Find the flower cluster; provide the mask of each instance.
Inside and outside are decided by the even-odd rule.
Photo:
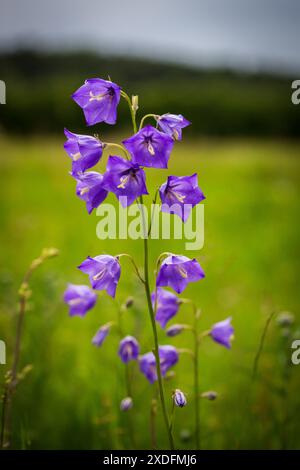
[[[72,162],[70,174],[76,180],[76,195],[85,202],[89,214],[104,201],[109,193],[113,193],[124,207],[131,205],[134,201],[138,200],[143,211],[142,197],[148,194],[145,168],[167,169],[175,142],[182,140],[182,130],[191,123],[182,116],[169,113],[162,115],[145,115],[137,128],[135,115],[138,107],[138,97],[134,96],[131,100],[121,87],[109,80],[94,78],[87,80],[71,97],[82,108],[88,127],[100,123],[115,124],[117,119],[117,110],[121,96],[128,102],[133,124],[133,135],[123,140],[122,145],[102,142],[97,135],[92,136],[76,134],[65,129],[66,140],[64,147]],[[118,330],[121,336],[119,345],[118,354],[126,368],[131,361],[138,361],[140,371],[152,385],[158,380],[161,403],[171,448],[173,445],[172,431],[167,415],[162,380],[178,362],[180,350],[171,345],[158,345],[155,320],[164,330],[170,320],[177,315],[181,304],[188,300],[177,297],[192,283],[197,282],[204,278],[205,274],[198,261],[179,254],[164,253],[157,259],[157,269],[154,290],[151,295],[148,271],[148,245],[147,238],[144,245],[145,255],[144,276],[141,275],[132,257],[127,254],[115,255],[101,254],[93,257],[88,256],[77,268],[89,277],[91,288],[87,286],[70,284],[65,292],[64,299],[69,306],[71,316],[76,315],[83,316],[95,305],[97,298],[95,291],[105,291],[110,297],[115,297],[121,274],[120,258],[125,255],[130,257],[136,272],[144,287],[154,336],[154,347],[152,351],[140,355],[141,348],[137,339],[130,335],[124,337],[120,324]],[[198,185],[198,177],[195,173],[187,176],[169,175],[166,181],[157,189],[161,202],[161,211],[179,216],[185,224],[193,208],[206,198]],[[215,324],[207,333],[215,342],[229,348],[233,334],[233,329],[229,319]],[[194,359],[198,353],[198,334],[195,328],[188,325],[175,324],[166,330],[167,336],[173,337],[188,329],[193,331],[196,337]],[[110,321],[99,328],[91,342],[98,347],[102,345],[105,339],[116,322]],[[109,155],[104,174],[92,170],[102,158],[105,150],[110,150],[111,145],[121,150],[121,155]],[[173,404],[181,408],[187,404],[186,395],[177,387],[173,394]],[[125,411],[132,409],[133,402],[129,389],[126,397],[121,401],[120,410]],[[144,125],[145,118],[153,117],[157,126]],[[200,396],[196,383],[195,404]],[[122,305],[125,310],[131,305],[132,301]],[[196,430],[198,425],[198,412],[196,412]],[[194,369],[197,378],[198,369]]]

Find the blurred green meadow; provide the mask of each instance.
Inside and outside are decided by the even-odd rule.
[[[1,299],[0,336],[7,344],[7,366],[0,366],[1,383],[10,365],[15,333],[18,288],[29,263],[46,247],[58,247],[60,256],[50,260],[34,273],[31,284],[33,292],[26,317],[20,365],[33,364],[33,370],[19,386],[14,397],[13,447],[27,449],[113,449],[150,447],[150,406],[155,390],[138,371],[137,364],[131,364],[134,406],[131,412],[134,430],[134,444],[128,431],[128,414],[119,412],[119,401],[126,395],[124,368],[117,355],[119,336],[113,330],[100,349],[93,347],[90,340],[101,324],[117,318],[118,307],[129,295],[134,297],[134,305],[123,317],[124,332],[139,337],[143,353],[152,349],[152,334],[143,292],[127,260],[122,260],[122,273],[115,300],[100,294],[96,307],[83,318],[70,318],[61,297],[67,283],[88,283],[87,277],[75,268],[89,255],[131,253],[141,268],[143,252],[141,240],[99,240],[96,236],[97,214],[88,215],[83,202],[76,197],[74,181],[68,174],[70,162],[63,150],[63,137],[9,137],[1,136],[1,211],[0,289]],[[200,361],[200,391],[214,390],[219,393],[216,401],[201,400],[201,447],[209,449],[262,448],[300,448],[300,367],[290,365],[286,375],[285,362],[291,351],[274,319],[270,325],[259,364],[257,381],[251,382],[251,369],[265,323],[272,311],[288,310],[295,313],[299,331],[299,256],[300,142],[287,140],[213,139],[190,139],[186,129],[184,142],[175,145],[168,171],[147,170],[148,189],[151,194],[171,174],[186,175],[198,172],[200,185],[205,195],[205,243],[202,251],[185,253],[189,257],[197,256],[206,273],[205,279],[188,287],[182,296],[192,298],[202,310],[199,327],[205,331],[215,322],[232,315],[236,338],[230,352],[206,338],[201,346]],[[174,428],[176,448],[193,448],[193,421],[192,364],[189,355],[183,353],[175,368],[176,376],[166,382],[166,398],[170,409],[172,389],[179,388],[188,394],[188,407],[176,410]],[[152,240],[150,244],[150,267],[152,278],[157,256],[164,250],[182,254],[186,249],[182,240]],[[161,344],[172,344],[184,348],[192,347],[192,337],[188,331],[175,338],[167,338],[158,325]],[[159,447],[167,447],[167,440],[158,405],[157,438]],[[173,322],[192,322],[191,307],[184,305]],[[109,138],[118,141],[127,136],[126,132]],[[108,201],[116,201],[110,194]]]

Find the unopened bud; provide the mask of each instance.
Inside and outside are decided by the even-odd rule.
[[[127,309],[131,307],[132,307],[132,306],[134,302],[134,298],[132,297],[128,297],[124,304],[124,307]]]
[[[135,113],[136,113],[136,112],[138,109],[138,95],[133,95],[132,98],[132,108]]]
[[[184,442],[186,442],[190,440],[192,436],[191,432],[187,429],[183,429],[180,433],[180,439]]]
[[[42,257],[46,259],[47,258],[51,258],[59,255],[59,250],[55,248],[51,247],[53,248],[47,248],[43,249],[42,253]]]
[[[173,337],[178,335],[185,329],[185,325],[179,324],[175,324],[171,326],[166,330],[166,335],[170,337]]]
[[[282,327],[286,327],[291,326],[294,322],[294,316],[292,313],[286,311],[279,313],[279,315],[277,317],[277,324]]]
[[[183,407],[186,406],[187,402],[186,396],[185,395],[181,390],[177,389],[176,389],[173,394],[173,400],[175,405],[179,407]]]
[[[123,399],[120,404],[120,410],[123,411],[127,411],[131,409],[133,405],[133,402],[131,397],[127,397]]]
[[[202,398],[204,398],[212,401],[216,399],[218,395],[217,392],[213,391],[206,391],[208,392],[204,392],[199,396]]]
[[[171,370],[167,371],[167,372],[164,378],[165,380],[169,380],[173,379],[176,375],[175,371],[174,370]]]

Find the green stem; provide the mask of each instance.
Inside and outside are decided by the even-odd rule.
[[[151,299],[149,280],[148,255],[148,242],[144,209],[142,196],[140,197],[142,216],[144,231],[144,268],[145,290],[150,318],[153,332],[154,342],[154,353],[156,361],[156,366],[160,398],[165,424],[167,431],[171,450],[175,449],[174,448],[174,443],[172,433],[169,422],[165,401],[163,384],[160,363],[159,351],[158,336],[157,332],[154,312]]]
[[[140,131],[142,129],[144,122],[147,118],[152,117],[156,120],[159,116],[154,114],[146,114],[141,120],[139,128]]]
[[[115,147],[121,150],[124,154],[126,159],[129,160],[130,158],[130,156],[126,148],[121,145],[116,143],[106,142],[104,146],[105,150],[106,149],[110,147]]]
[[[132,122],[134,134],[137,133],[136,115],[136,113],[132,106],[132,104],[131,100],[127,94],[122,90],[121,92],[121,96],[126,100],[129,106],[130,111],[131,115]]]
[[[144,240],[144,283],[147,302],[154,338],[154,354],[156,362],[156,367],[160,398],[164,419],[169,441],[170,447],[173,451],[174,447],[174,443],[172,433],[169,425],[169,421],[165,401],[163,384],[160,363],[159,351],[158,336],[156,326],[155,317],[152,304],[151,297],[149,279],[148,254],[148,246],[147,227],[142,195],[139,199],[140,200]],[[137,132],[137,128],[135,112],[133,108],[132,103],[128,95],[123,90],[121,94],[126,100],[129,106],[132,120],[133,130],[135,134]]]
[[[199,399],[199,344],[198,331],[197,333],[198,327],[198,317],[196,308],[194,311],[194,327],[193,331],[194,335],[194,354],[193,358],[194,366],[194,389],[195,411],[195,439],[196,449],[199,449],[200,445],[200,437],[199,422],[200,418]]]

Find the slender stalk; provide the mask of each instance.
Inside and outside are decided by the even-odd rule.
[[[129,431],[132,447],[132,449],[136,448],[134,426],[131,413],[131,409],[127,411],[128,425]],[[130,376],[130,370],[129,365],[127,362],[124,369],[125,371],[125,381],[126,393],[127,397],[133,398],[132,397],[132,390]],[[122,339],[124,335],[122,323],[122,317],[123,311],[122,306],[118,306],[118,330],[120,338],[121,339]]]
[[[194,369],[194,389],[195,411],[195,441],[196,449],[200,449],[200,435],[199,422],[200,418],[199,395],[199,349],[198,326],[198,312],[194,307],[194,326],[193,330],[194,336],[194,353],[193,357]]]
[[[128,161],[130,158],[130,156],[126,148],[123,146],[119,144],[115,143],[106,142],[104,146],[105,150],[106,149],[110,147],[115,147],[121,150],[125,156],[125,157]]]
[[[157,446],[156,425],[157,406],[156,391],[154,396],[151,401],[150,416],[150,428],[151,444],[151,448],[156,450]]]
[[[144,285],[145,281],[142,277],[136,264],[132,256],[126,253],[122,253],[117,256],[117,258],[123,257],[124,256],[129,258],[130,259],[133,266],[136,274],[140,281],[141,281]]]
[[[141,207],[144,230],[144,268],[145,290],[150,318],[153,332],[154,342],[154,353],[156,361],[156,366],[160,398],[163,414],[164,419],[167,431],[170,447],[173,451],[174,447],[174,443],[171,429],[170,428],[168,416],[165,401],[163,384],[160,363],[159,350],[158,337],[156,325],[154,312],[151,299],[149,280],[148,255],[148,240],[146,234],[146,225],[144,209],[142,195],[141,198]]]
[[[47,259],[57,255],[58,251],[54,248],[44,249],[40,257],[33,260],[23,279],[23,281],[19,290],[19,304],[15,344],[13,352],[13,362],[12,367],[8,374],[4,389],[2,411],[1,425],[0,448],[6,448],[10,446],[11,428],[12,400],[13,394],[18,384],[18,370],[20,358],[22,336],[24,324],[24,319],[26,308],[26,303],[31,293],[29,287],[29,281],[34,270],[39,266]]]
[[[153,352],[156,360],[156,367],[159,390],[161,404],[170,447],[173,451],[174,447],[174,443],[172,433],[169,425],[169,421],[165,401],[163,384],[160,364],[159,349],[158,336],[157,332],[154,312],[151,299],[149,279],[148,252],[148,247],[147,226],[142,195],[139,199],[140,201],[144,240],[144,283],[147,302],[153,334],[154,342],[154,348]],[[137,128],[135,112],[129,97],[123,90],[121,93],[128,103],[131,115],[134,133],[137,133]]]
[[[265,324],[260,340],[259,346],[256,354],[254,359],[252,373],[252,380],[253,382],[256,378],[258,369],[259,361],[263,348],[267,332],[271,321],[276,311],[272,311],[268,317]]]
[[[141,120],[139,128],[139,130],[141,130],[143,126],[144,122],[147,118],[152,117],[156,120],[159,116],[154,114],[146,114]]]

